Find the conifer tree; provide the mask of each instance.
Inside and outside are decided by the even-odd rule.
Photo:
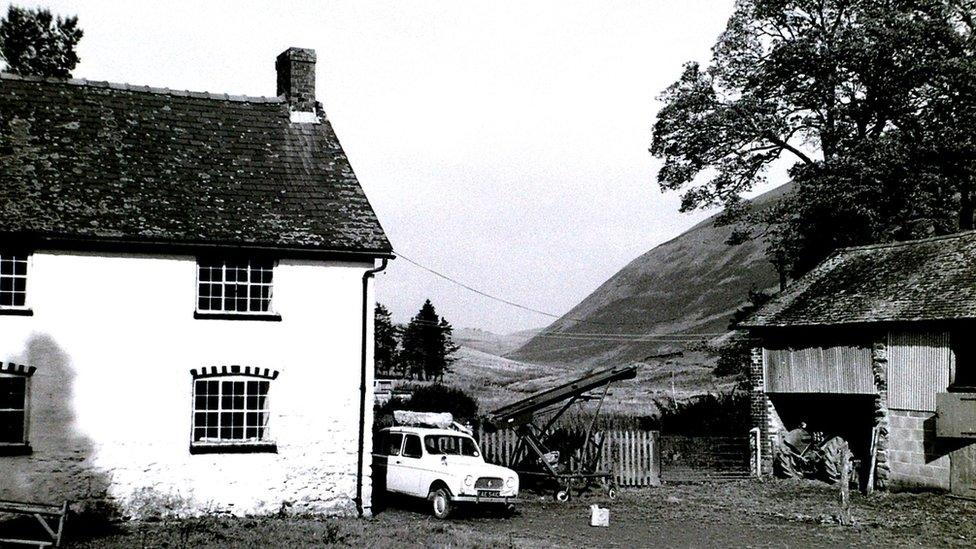
[[[401,359],[409,375],[421,380],[441,380],[450,369],[451,364],[457,359],[453,356],[459,348],[452,340],[452,327],[448,321],[437,314],[435,309],[428,298],[417,315],[413,317],[405,329],[403,335]]]

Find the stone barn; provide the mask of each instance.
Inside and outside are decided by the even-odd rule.
[[[393,251],[315,95],[315,51],[291,48],[276,58],[277,97],[248,97],[86,81],[0,75],[0,499],[43,501],[74,500],[76,509],[97,504],[124,516],[191,515],[212,512],[240,514],[282,512],[369,514],[374,300],[371,280]]]
[[[881,488],[933,488],[976,497],[976,314],[976,231],[899,243],[841,249],[774,298],[743,324],[759,344],[752,350],[752,417],[762,436],[763,472],[771,473],[776,437],[805,421],[811,430],[844,437],[865,468],[859,472],[866,477],[873,430],[877,427],[875,486]]]

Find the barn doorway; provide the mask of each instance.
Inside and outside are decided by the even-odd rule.
[[[846,440],[855,459],[860,461],[858,472],[858,479],[866,479],[870,460],[870,450],[872,433],[875,422],[875,396],[859,394],[813,393],[770,393],[768,397],[787,432],[798,428],[805,422],[808,431],[815,433],[825,441],[837,436]]]

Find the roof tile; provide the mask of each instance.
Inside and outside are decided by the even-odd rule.
[[[389,254],[391,247],[327,119],[320,124],[290,124],[287,106],[280,98],[261,98],[170,90],[78,80],[41,79],[2,74],[0,84],[0,232],[51,239],[142,240],[155,242],[274,247],[320,251],[348,251]]]
[[[743,323],[745,327],[805,326],[880,322],[976,319],[976,230],[952,235],[897,243],[847,248],[838,251],[778,295]]]

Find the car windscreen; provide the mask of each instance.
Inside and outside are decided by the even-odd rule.
[[[480,455],[478,448],[473,439],[461,436],[445,435],[426,435],[424,438],[425,447],[428,454],[437,455],[460,455],[476,457]]]

